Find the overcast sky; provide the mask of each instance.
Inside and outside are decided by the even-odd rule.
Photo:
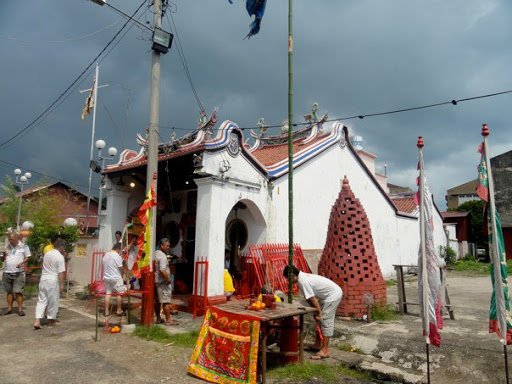
[[[329,111],[329,119],[382,112],[489,94],[512,89],[510,40],[512,29],[512,2],[504,0],[434,0],[419,2],[407,0],[295,0],[294,5],[294,100],[295,122],[302,122],[314,102],[320,103],[320,112]],[[2,75],[0,91],[0,143],[23,130],[24,134],[0,147],[0,161],[47,174],[80,187],[87,186],[92,115],[82,122],[80,116],[86,95],[77,91],[91,87],[93,67],[41,122],[25,129],[72,84],[123,26],[126,20],[106,6],[101,7],[86,0],[0,1],[0,67]],[[228,118],[242,127],[254,127],[261,116],[269,124],[280,124],[287,116],[287,58],[288,0],[269,0],[259,34],[248,40],[243,40],[249,29],[250,19],[241,0],[193,0],[174,0],[163,22],[163,29],[172,29],[176,36],[172,49],[162,60],[160,134],[167,141],[174,126],[179,137],[196,126],[199,108],[176,50],[178,36],[198,95],[207,112],[219,107],[219,124]],[[512,150],[511,110],[512,94],[409,112],[342,121],[355,133],[364,137],[364,149],[377,155],[377,171],[386,164],[389,183],[415,188],[418,134],[424,137],[425,168],[438,208],[445,210],[445,190],[476,178],[477,153],[482,123],[487,123],[491,132],[489,141],[492,155]],[[95,135],[121,150],[125,148],[138,149],[136,133],[143,133],[149,120],[150,52],[150,35],[138,27],[130,25],[100,58],[100,84],[110,84],[99,91]],[[143,0],[108,0],[111,4],[131,15]],[[136,14],[140,21],[152,24],[153,14],[147,4]],[[14,166],[0,162],[0,174],[12,174]],[[177,30],[171,24],[170,10]]]

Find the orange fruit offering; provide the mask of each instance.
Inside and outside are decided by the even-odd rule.
[[[262,302],[260,305],[261,309],[264,309],[266,307],[265,303]]]

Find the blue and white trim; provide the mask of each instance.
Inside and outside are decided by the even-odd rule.
[[[332,127],[331,134],[314,145],[296,153],[293,156],[293,167],[295,168],[307,161],[331,146],[336,144],[343,136],[343,126],[340,122],[335,122]],[[285,159],[267,168],[268,175],[272,177],[278,177],[288,172],[289,168],[289,163],[288,159]]]

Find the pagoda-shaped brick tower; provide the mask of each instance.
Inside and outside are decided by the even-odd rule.
[[[368,312],[365,303],[365,295],[369,293],[373,296],[373,303],[386,304],[386,283],[382,275],[375,251],[369,220],[363,207],[351,189],[346,175],[342,183],[342,188],[337,199],[332,208],[330,216],[326,243],[318,267],[318,273],[337,283],[343,289],[343,296],[342,301],[337,311],[338,315],[361,318]]]

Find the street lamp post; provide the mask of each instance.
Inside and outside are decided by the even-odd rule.
[[[112,160],[117,153],[117,149],[114,147],[109,147],[108,152],[109,158],[103,157],[101,153],[106,144],[104,140],[97,140],[95,145],[98,150],[98,158],[101,163],[101,171],[103,171],[105,166],[105,160]],[[98,230],[100,230],[102,202],[102,194],[103,190],[102,185],[103,176],[101,176],[99,191],[98,214],[97,220]]]
[[[20,198],[18,207],[17,222],[17,229],[19,229],[20,228],[21,210],[23,194],[24,185],[27,185],[29,181],[28,181],[32,176],[30,172],[26,172],[24,175],[20,176],[22,172],[22,171],[18,168],[14,170],[16,177],[15,183],[20,185]]]

